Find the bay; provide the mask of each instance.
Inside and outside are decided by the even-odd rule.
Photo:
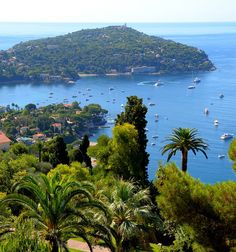
[[[135,95],[143,99],[148,108],[147,121],[148,119],[147,134],[149,139],[148,146],[148,152],[150,153],[149,178],[153,180],[159,162],[166,163],[166,156],[161,156],[160,149],[164,144],[163,140],[168,136],[174,127],[186,127],[197,128],[200,135],[209,143],[208,160],[200,153],[195,156],[190,154],[189,165],[189,171],[191,175],[208,183],[212,183],[235,178],[227,153],[230,141],[219,140],[223,132],[236,133],[236,42],[235,23],[215,23],[205,24],[200,24],[128,24],[128,25],[151,35],[157,35],[203,49],[209,56],[217,68],[216,71],[204,73],[182,74],[155,76],[126,76],[92,77],[81,78],[73,85],[56,83],[52,84],[29,84],[25,83],[0,85],[0,105],[7,105],[13,102],[21,106],[32,102],[41,106],[51,103],[60,103],[66,98],[70,102],[76,100],[83,106],[90,103],[98,103],[109,111],[109,119],[114,119],[122,110],[121,104],[126,104],[126,96]],[[63,34],[84,28],[104,27],[111,24],[44,24],[0,23],[0,49],[6,49],[21,41]],[[109,124],[110,128],[99,130],[91,140],[95,140],[101,134],[111,135],[113,125]],[[191,84],[192,78],[197,76],[202,80],[193,91],[186,88]],[[180,165],[180,154],[171,159]],[[164,85],[160,86],[152,86],[159,78]],[[204,115],[204,110],[207,106],[210,112],[208,116]],[[215,127],[213,122],[216,118],[219,122],[219,126]],[[220,153],[227,156],[223,159],[217,158]],[[155,114],[159,114],[159,120],[155,123]],[[224,99],[219,98],[220,93],[224,93]],[[156,135],[160,136],[156,139],[152,137]],[[150,102],[156,105],[149,106]],[[53,98],[49,98],[51,92]]]

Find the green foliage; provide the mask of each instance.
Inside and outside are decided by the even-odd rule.
[[[15,143],[15,144],[11,146],[10,151],[14,153],[14,154],[18,156],[19,155],[23,154],[27,154],[29,153],[29,149],[25,144],[21,143]]]
[[[145,249],[145,243],[144,238],[148,233],[148,228],[149,224],[155,220],[152,215],[152,206],[148,189],[142,189],[133,183],[129,181],[117,180],[110,191],[110,186],[107,187],[103,186],[103,190],[100,196],[103,200],[109,210],[110,214],[110,222],[106,223],[108,224],[114,237],[115,246],[117,252],[128,251],[134,251],[134,249],[140,247]]]
[[[92,249],[88,237],[88,236],[93,234],[92,229],[98,227],[93,219],[91,214],[92,209],[96,209],[104,213],[105,209],[101,203],[97,201],[95,201],[90,192],[93,188],[91,184],[62,180],[60,175],[57,172],[54,176],[50,177],[43,175],[36,179],[30,176],[24,177],[15,187],[15,193],[10,194],[0,201],[1,205],[14,204],[19,204],[26,209],[21,214],[22,219],[31,220],[34,222],[36,230],[41,234],[42,239],[49,242],[51,247],[51,252],[57,252],[61,249],[66,249],[66,243],[69,238],[78,236],[83,238],[88,244],[92,252]]]
[[[233,140],[230,145],[228,152],[229,157],[233,162],[234,160],[233,167],[233,168],[236,172],[236,139],[233,139]]]
[[[236,239],[235,235],[236,227],[233,223],[236,223],[236,214],[235,210],[236,194],[236,183],[232,181],[223,182],[212,185],[206,185],[177,169],[174,164],[170,164],[165,167],[160,167],[157,174],[156,184],[159,194],[157,197],[157,202],[163,217],[167,220],[172,221],[179,225],[185,225],[191,232],[195,242],[202,245],[206,251],[229,251],[231,242]]]
[[[0,251],[9,252],[23,252],[27,251],[34,252],[45,252],[50,251],[49,247],[47,243],[41,239],[40,234],[35,231],[35,227],[32,221],[22,221],[18,223],[17,224],[13,233],[13,231],[6,234],[2,237],[2,241],[0,241]]]
[[[125,179],[136,178],[140,177],[139,176],[138,164],[141,162],[139,154],[138,133],[134,126],[125,122],[123,125],[118,125],[114,127],[113,132],[113,138],[109,143],[111,154],[108,159],[108,168],[115,174]]]
[[[78,79],[78,71],[84,73],[94,73],[99,74],[110,73],[112,69],[121,72],[131,71],[131,67],[140,66],[154,66],[157,72],[165,73],[172,72],[187,72],[203,70],[209,71],[214,67],[204,52],[193,47],[188,46],[168,40],[153,36],[149,36],[145,34],[124,26],[112,26],[106,28],[83,30],[65,35],[51,38],[41,39],[21,43],[14,46],[12,52],[7,51],[3,51],[1,55],[3,59],[0,64],[0,81],[17,80],[37,81],[42,80],[50,82],[59,79],[67,78]]]
[[[52,165],[54,167],[59,164],[68,164],[69,160],[68,159],[68,154],[66,150],[66,144],[65,144],[63,139],[61,136],[57,136],[51,140],[45,143],[45,144],[42,150],[42,160],[48,162],[50,162]]]
[[[89,179],[89,172],[87,168],[82,166],[82,164],[78,162],[73,162],[69,165],[62,164],[58,164],[54,169],[51,169],[47,176],[52,177],[57,173],[59,173],[62,177],[62,178],[66,177],[71,180],[82,181],[90,180]]]
[[[146,117],[147,110],[146,106],[142,103],[142,99],[140,99],[136,96],[129,96],[131,97],[127,97],[127,104],[126,104],[124,112],[117,116],[116,123],[116,125],[127,123],[134,125],[138,133],[139,154],[139,161],[136,167],[136,174],[135,178],[143,182],[147,182],[148,176],[147,171],[147,167],[149,160],[149,155],[146,151],[147,142],[148,142],[145,130],[147,124]]]
[[[36,109],[36,105],[31,103],[29,105],[28,103],[25,107],[25,110],[30,111],[35,110]]]
[[[180,151],[182,154],[182,171],[187,172],[188,153],[191,149],[195,156],[198,151],[199,151],[203,153],[206,158],[208,158],[206,152],[204,152],[208,149],[208,145],[204,142],[202,138],[197,137],[198,132],[197,129],[181,128],[176,128],[178,129],[173,129],[173,132],[171,136],[167,137],[166,141],[169,141],[169,143],[165,145],[162,149],[162,155],[166,153],[166,152],[170,152],[168,154],[167,163],[171,158],[172,156],[176,154],[177,151]]]

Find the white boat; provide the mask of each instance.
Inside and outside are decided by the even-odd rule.
[[[201,81],[197,76],[193,81],[193,83],[200,83]]]
[[[189,88],[187,89],[195,89],[195,86],[191,85],[187,87]]]
[[[219,125],[219,121],[217,120],[218,119],[214,120],[214,125],[217,126]]]
[[[75,84],[75,81],[69,80],[71,81],[66,82],[69,84]]]
[[[205,108],[204,110],[204,114],[207,115],[209,114],[209,112],[208,108]]]
[[[224,133],[220,138],[220,139],[225,140],[233,138],[234,135],[230,133]]]
[[[124,104],[121,104],[122,109],[124,106]]]
[[[155,146],[156,144],[155,143],[151,143],[151,146]]]
[[[218,158],[221,159],[225,158],[225,155],[224,154],[220,154],[219,153]]]

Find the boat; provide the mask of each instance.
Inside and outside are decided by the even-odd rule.
[[[219,121],[217,120],[218,119],[214,120],[214,125],[217,126],[219,125]]]
[[[194,77],[193,83],[200,83],[201,81],[197,76],[195,79]]]
[[[187,87],[189,88],[187,89],[195,89],[195,86],[191,85]]]
[[[77,98],[77,96],[75,95],[73,95],[72,98]]]
[[[218,158],[221,159],[225,158],[225,155],[224,154],[220,154],[219,153]]]
[[[234,135],[230,133],[224,133],[220,138],[220,139],[225,140],[233,138]]]
[[[159,86],[163,85],[159,79],[158,81],[153,84],[153,86]]]
[[[204,110],[204,114],[207,115],[209,114],[209,112],[208,108],[205,108]]]
[[[149,131],[149,129],[147,128],[145,128],[145,131]]]
[[[88,91],[91,91],[91,89],[89,88],[85,89]]]
[[[147,96],[147,100],[150,100],[152,98],[148,97]]]
[[[71,84],[75,84],[75,81],[69,81],[66,83]]]
[[[124,107],[124,104],[121,104],[121,107]]]
[[[151,103],[151,102],[147,105],[151,106],[155,106],[155,103]]]
[[[224,96],[225,95],[221,94],[219,96],[220,99],[224,98]]]
[[[151,143],[151,146],[155,146],[156,144],[155,143]]]
[[[152,136],[153,139],[157,139],[158,137],[158,135],[156,135]]]
[[[115,89],[112,87],[109,88],[110,92],[111,91]]]

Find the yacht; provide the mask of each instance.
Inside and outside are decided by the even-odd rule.
[[[189,88],[187,89],[195,89],[195,86],[191,85],[187,87]]]
[[[205,108],[204,110],[204,114],[207,115],[209,114],[209,112],[208,108]]]
[[[66,83],[70,84],[75,84],[75,81],[71,80]]]
[[[214,120],[214,125],[217,126],[219,125],[219,121],[217,120],[218,119]]]
[[[197,76],[195,79],[194,77],[193,83],[200,83],[201,81]]]
[[[224,133],[220,138],[220,139],[225,140],[233,138],[234,135],[229,133]]]
[[[221,159],[225,158],[225,155],[224,154],[220,154],[219,153],[218,158]]]

